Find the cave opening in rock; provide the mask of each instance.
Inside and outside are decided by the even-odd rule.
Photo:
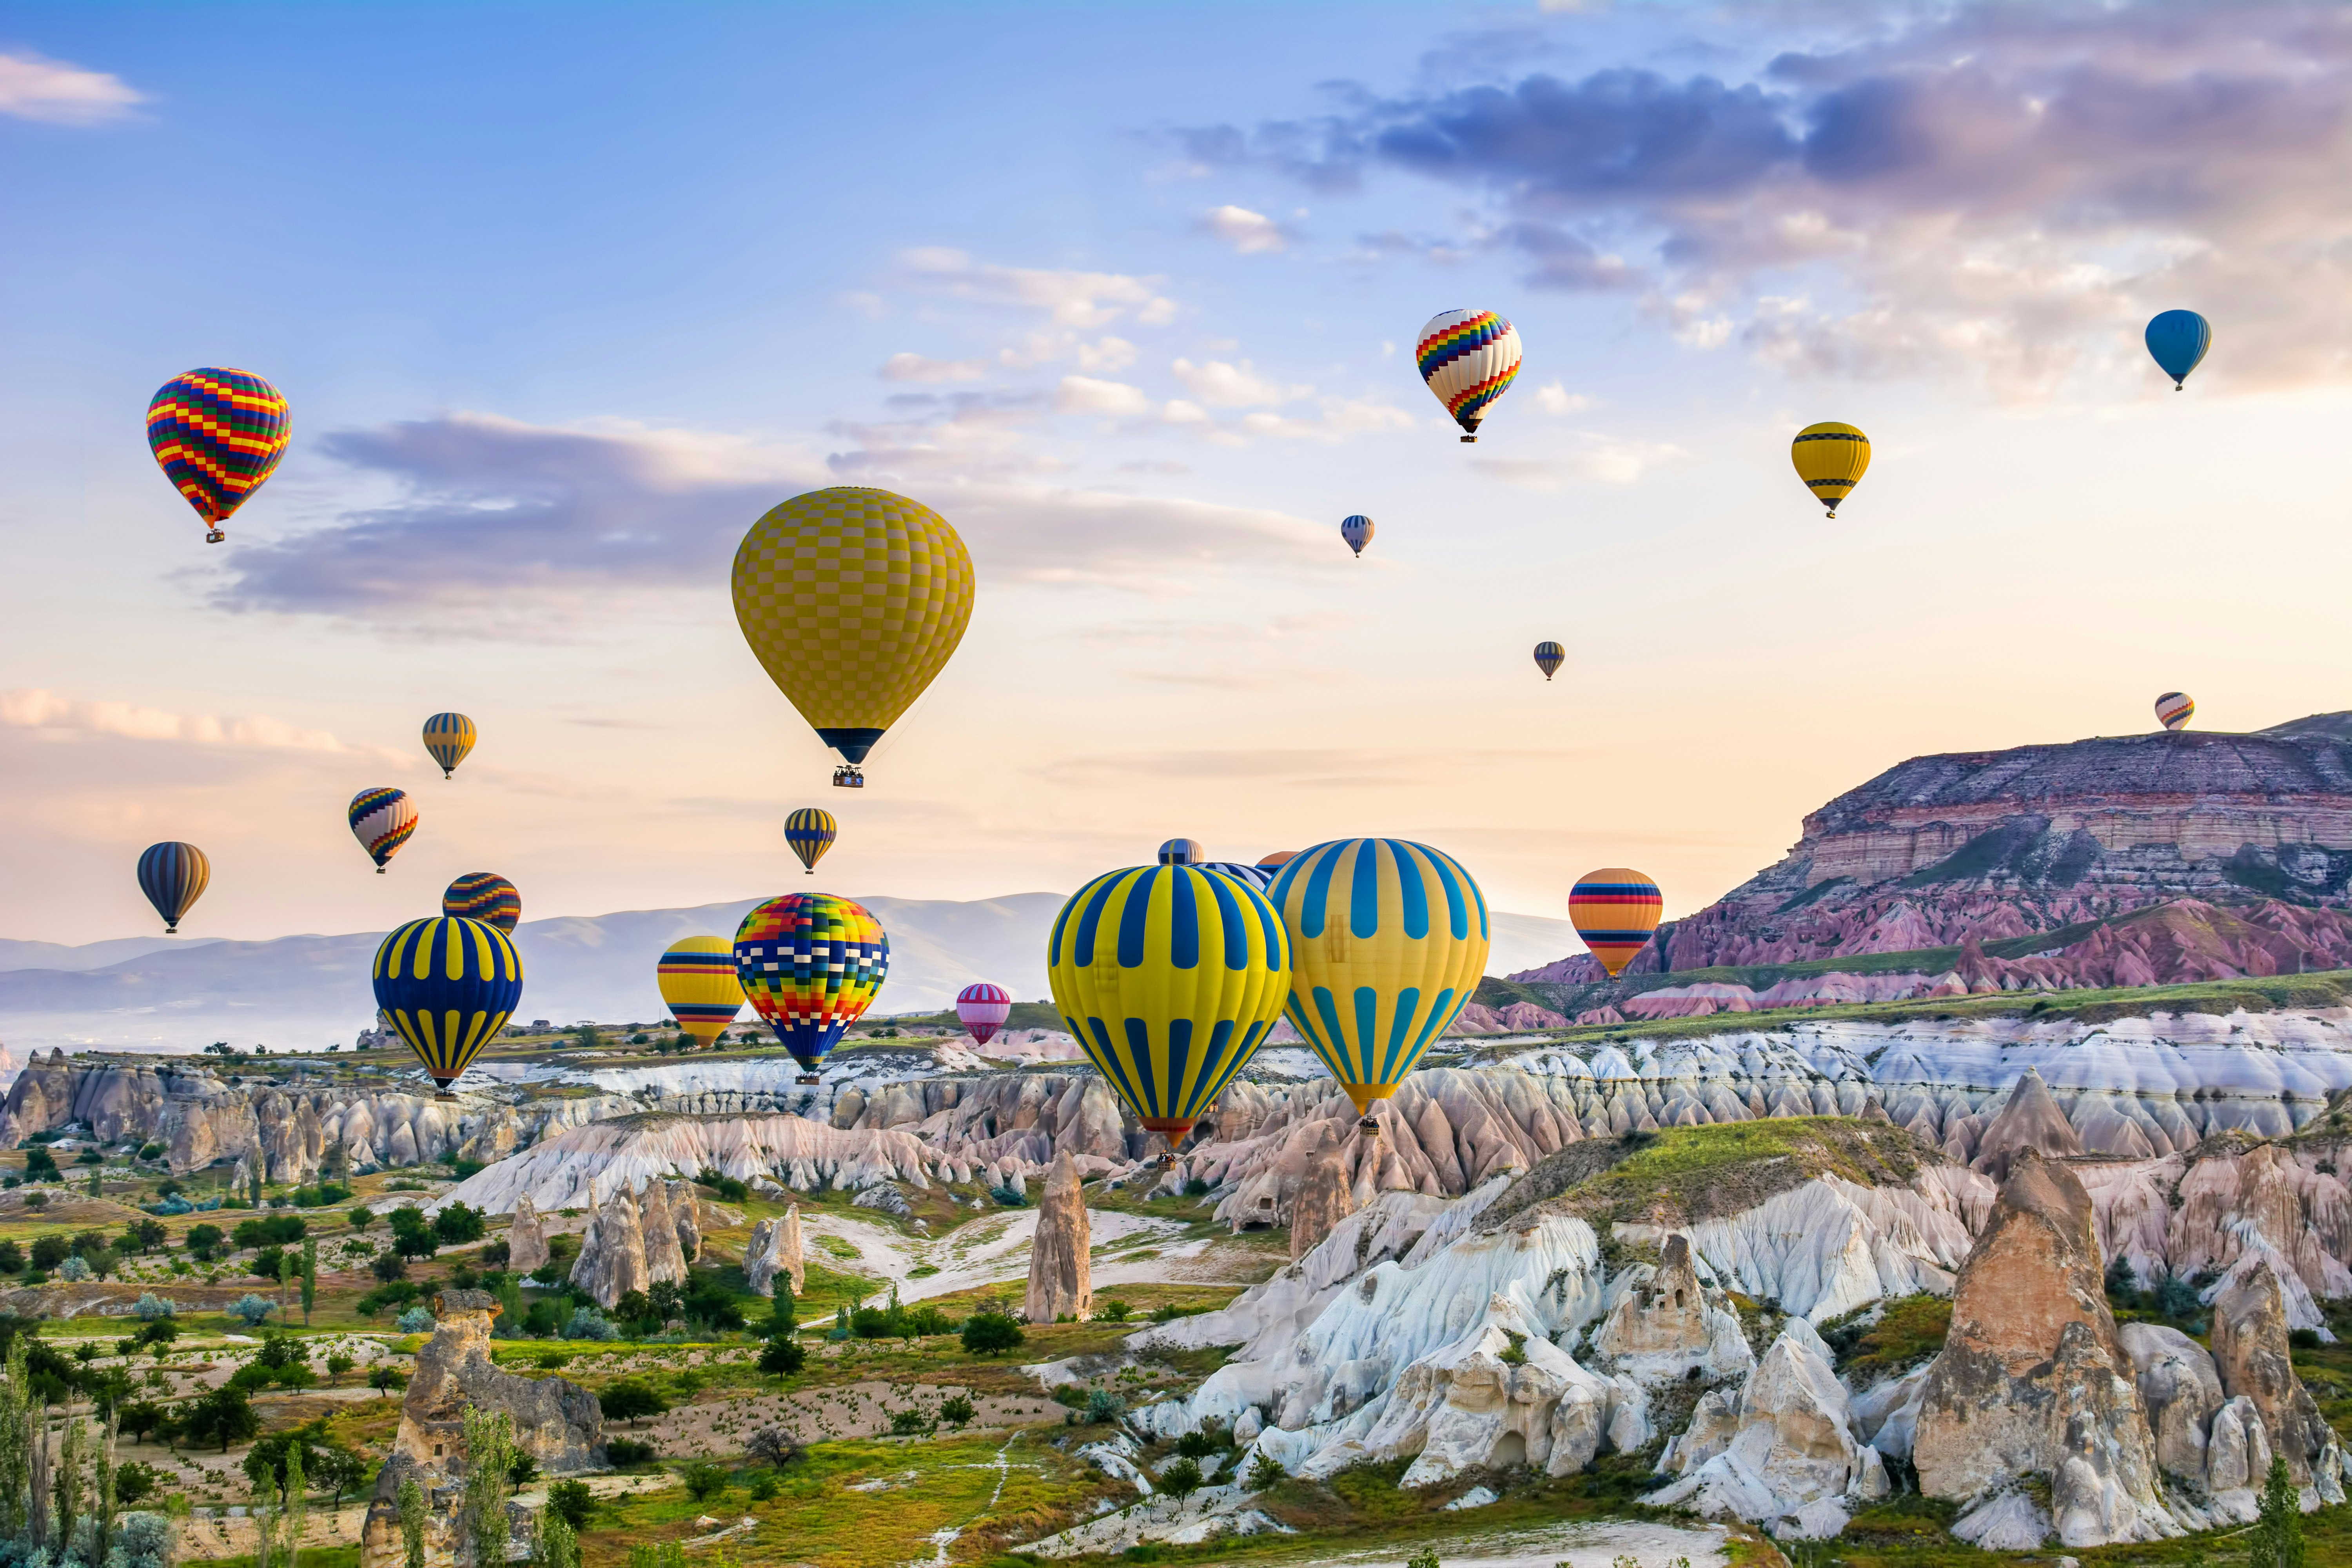
[[[1506,1432],[1498,1439],[1492,1453],[1489,1468],[1498,1470],[1525,1467],[1527,1461],[1527,1445],[1525,1436],[1516,1432]]]

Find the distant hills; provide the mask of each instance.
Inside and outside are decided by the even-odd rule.
[[[85,1046],[189,1051],[218,1039],[284,1048],[318,1048],[331,1041],[346,1045],[374,1018],[369,966],[382,932],[289,936],[262,942],[152,936],[72,946],[30,942],[0,942],[0,1038],[15,1048]],[[654,981],[655,960],[676,939],[698,933],[730,935],[756,899],[688,908],[527,921],[516,931],[527,976],[520,1016],[564,1023],[650,1021],[667,1017]],[[974,901],[864,898],[891,936],[893,970],[875,1008],[877,1015],[938,1011],[973,979],[992,979],[1024,1002],[1046,997],[1043,945],[1066,894],[1034,892]],[[1566,921],[1497,913],[1491,971],[1525,966],[1559,952],[1576,940]]]

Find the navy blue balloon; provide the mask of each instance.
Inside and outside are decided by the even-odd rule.
[[[2175,380],[2177,392],[2187,376],[2200,364],[2210,348],[2211,334],[2210,324],[2200,313],[2186,310],[2169,310],[2150,320],[2144,333],[2147,348],[2162,370]]]

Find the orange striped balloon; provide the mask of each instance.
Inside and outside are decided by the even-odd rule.
[[[2183,692],[2174,691],[2163,694],[2157,699],[2154,707],[2155,714],[2167,731],[2178,731],[2186,726],[2193,717],[2195,707],[2194,700]]]
[[[1612,979],[1620,974],[1650,942],[1663,913],[1663,896],[1658,887],[1643,874],[1627,868],[1604,868],[1586,874],[1575,884],[1570,901],[1570,922]]]

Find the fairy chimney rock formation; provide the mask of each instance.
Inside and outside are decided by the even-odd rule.
[[[657,1177],[646,1183],[638,1199],[639,1231],[648,1282],[667,1281],[682,1284],[688,1278],[687,1259],[667,1184]]]
[[[1327,1146],[1309,1156],[1292,1211],[1289,1251],[1293,1262],[1302,1258],[1328,1235],[1332,1227],[1354,1210],[1349,1169],[1337,1146]]]
[[[793,1205],[781,1218],[760,1220],[754,1226],[745,1251],[744,1263],[747,1283],[759,1295],[773,1298],[778,1279],[786,1279],[793,1297],[804,1293],[805,1273],[797,1206]]]
[[[527,1275],[549,1262],[551,1254],[545,1232],[535,1206],[528,1195],[518,1196],[507,1237],[509,1247],[508,1269],[513,1274]]]
[[[2298,1486],[2313,1485],[2316,1462],[2333,1476],[2335,1436],[2292,1366],[2285,1310],[2280,1286],[2268,1262],[2263,1260],[2225,1289],[2213,1303],[2210,1339],[2221,1388],[2231,1399],[2249,1398],[2258,1413],[2272,1452],[2284,1456]]]
[[[395,1500],[402,1482],[414,1479],[426,1494],[428,1519],[425,1540],[428,1568],[456,1564],[464,1548],[454,1527],[467,1474],[463,1421],[467,1409],[501,1411],[509,1415],[518,1447],[532,1458],[542,1474],[556,1476],[604,1467],[601,1412],[595,1394],[560,1377],[526,1378],[499,1370],[490,1354],[491,1321],[501,1310],[496,1298],[483,1291],[445,1290],[432,1303],[439,1321],[434,1334],[419,1351],[389,1458],[379,1476],[362,1530],[361,1568],[396,1568],[404,1559]]]
[[[1048,1175],[1032,1247],[1024,1313],[1030,1322],[1051,1323],[1066,1315],[1081,1321],[1091,1316],[1089,1230],[1079,1175],[1070,1154],[1066,1150],[1055,1161]]]
[[[1972,1167],[1988,1174],[1997,1183],[2005,1181],[2022,1155],[2028,1151],[2056,1159],[2085,1152],[2080,1137],[2051,1095],[2037,1069],[2029,1067],[2011,1092],[2006,1105],[1983,1131]]]
[[[645,1236],[635,1200],[625,1185],[593,1211],[569,1279],[608,1310],[630,1291],[643,1291],[651,1284]]]

